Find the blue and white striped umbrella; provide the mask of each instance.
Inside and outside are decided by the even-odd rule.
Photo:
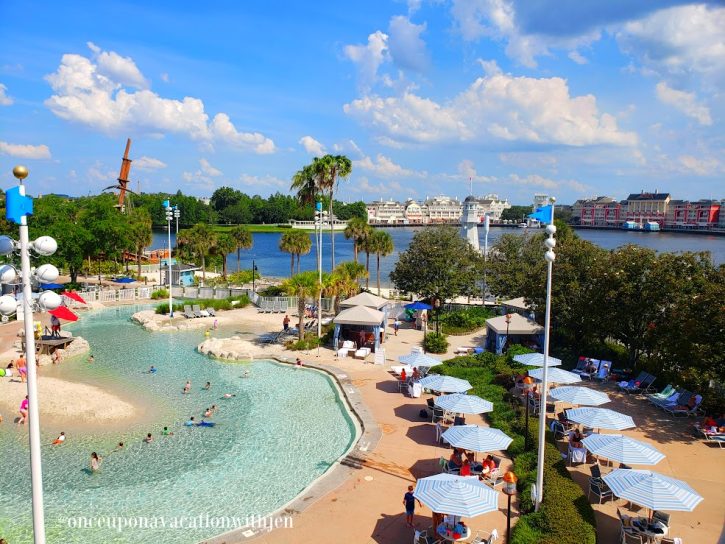
[[[404,364],[419,368],[424,367],[431,367],[442,364],[440,360],[423,353],[411,353],[399,357],[399,361]]]
[[[528,353],[514,356],[513,360],[525,365],[543,367],[544,365],[544,355],[541,353]],[[559,359],[549,355],[547,359],[547,367],[553,367],[560,366],[563,362]]]
[[[493,404],[489,401],[477,396],[457,393],[438,397],[435,401],[435,406],[454,413],[467,414],[479,414],[489,412],[493,410]]]
[[[622,430],[636,427],[633,420],[630,416],[608,409],[593,407],[584,407],[566,410],[566,416],[568,420],[596,429]]]
[[[549,393],[554,399],[576,405],[580,405],[595,406],[610,402],[610,397],[605,393],[585,387],[565,386],[551,389]]]
[[[592,434],[582,440],[583,445],[593,454],[614,461],[627,464],[650,465],[654,465],[660,462],[666,456],[652,446],[644,442],[625,436],[617,434]]]
[[[447,474],[439,474],[418,480],[415,491],[414,496],[434,512],[464,517],[472,517],[498,510],[499,493],[489,486],[481,482],[477,478],[465,477]]]
[[[470,390],[472,387],[470,383],[466,380],[448,376],[438,375],[430,375],[423,378],[419,382],[423,388],[446,393],[461,393]]]
[[[604,481],[611,489],[615,496],[653,510],[678,511],[692,511],[704,499],[696,491],[683,481],[668,477],[648,470],[617,469],[603,476]]]
[[[547,367],[547,383],[552,383],[567,384],[581,382],[581,377],[577,374],[557,368],[551,368]],[[529,376],[538,380],[542,380],[543,374],[543,367],[541,368],[537,368],[528,372]]]
[[[506,450],[512,441],[512,439],[500,430],[493,428],[474,425],[461,425],[449,427],[442,435],[442,438],[455,447],[461,448],[466,450],[478,452],[501,451]]]

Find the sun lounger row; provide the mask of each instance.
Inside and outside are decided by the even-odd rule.
[[[673,391],[672,385],[668,385],[663,391],[657,394],[648,396],[648,400],[655,406],[675,416],[694,416],[699,413],[703,398],[701,395],[693,393],[684,389]]]
[[[214,317],[216,316],[214,309],[210,307],[205,309],[201,309],[199,305],[193,305],[193,307],[189,305],[184,305],[183,315],[187,318]]]
[[[275,300],[261,299],[258,309],[258,313],[286,313],[288,310],[288,299]]]

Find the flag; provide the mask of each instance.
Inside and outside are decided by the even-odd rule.
[[[14,187],[6,190],[6,219],[15,223],[20,224],[24,216],[31,215],[33,214],[33,200],[31,197],[24,195],[24,188],[21,194],[20,187]]]
[[[542,223],[553,223],[553,205],[547,205],[536,209],[534,213],[528,215],[528,217],[539,221]]]

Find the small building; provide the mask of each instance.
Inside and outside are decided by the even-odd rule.
[[[175,263],[175,259],[172,259],[171,270],[171,285],[180,286],[184,287],[193,285],[195,282],[195,272],[201,268],[192,265]],[[163,273],[163,285],[169,285],[168,276],[168,262],[166,259],[162,259],[161,264],[161,269]]]
[[[341,341],[348,340],[355,342],[356,348],[369,347],[374,353],[378,350],[380,345],[384,340],[386,316],[384,312],[365,306],[351,306],[341,311],[333,320],[335,326],[333,344],[336,351]]]
[[[544,327],[533,321],[522,316],[517,313],[512,313],[507,323],[507,316],[504,315],[489,319],[485,322],[487,327],[485,345],[485,350],[499,354],[503,353],[508,346],[515,344],[520,344],[540,352],[544,341]]]

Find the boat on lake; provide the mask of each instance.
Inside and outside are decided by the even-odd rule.
[[[292,229],[307,230],[314,231],[316,227],[315,221],[307,221],[291,220],[290,223]],[[332,231],[344,231],[348,222],[343,220],[336,219],[332,221]],[[322,221],[322,227],[323,231],[330,231],[331,226],[329,221]]]

